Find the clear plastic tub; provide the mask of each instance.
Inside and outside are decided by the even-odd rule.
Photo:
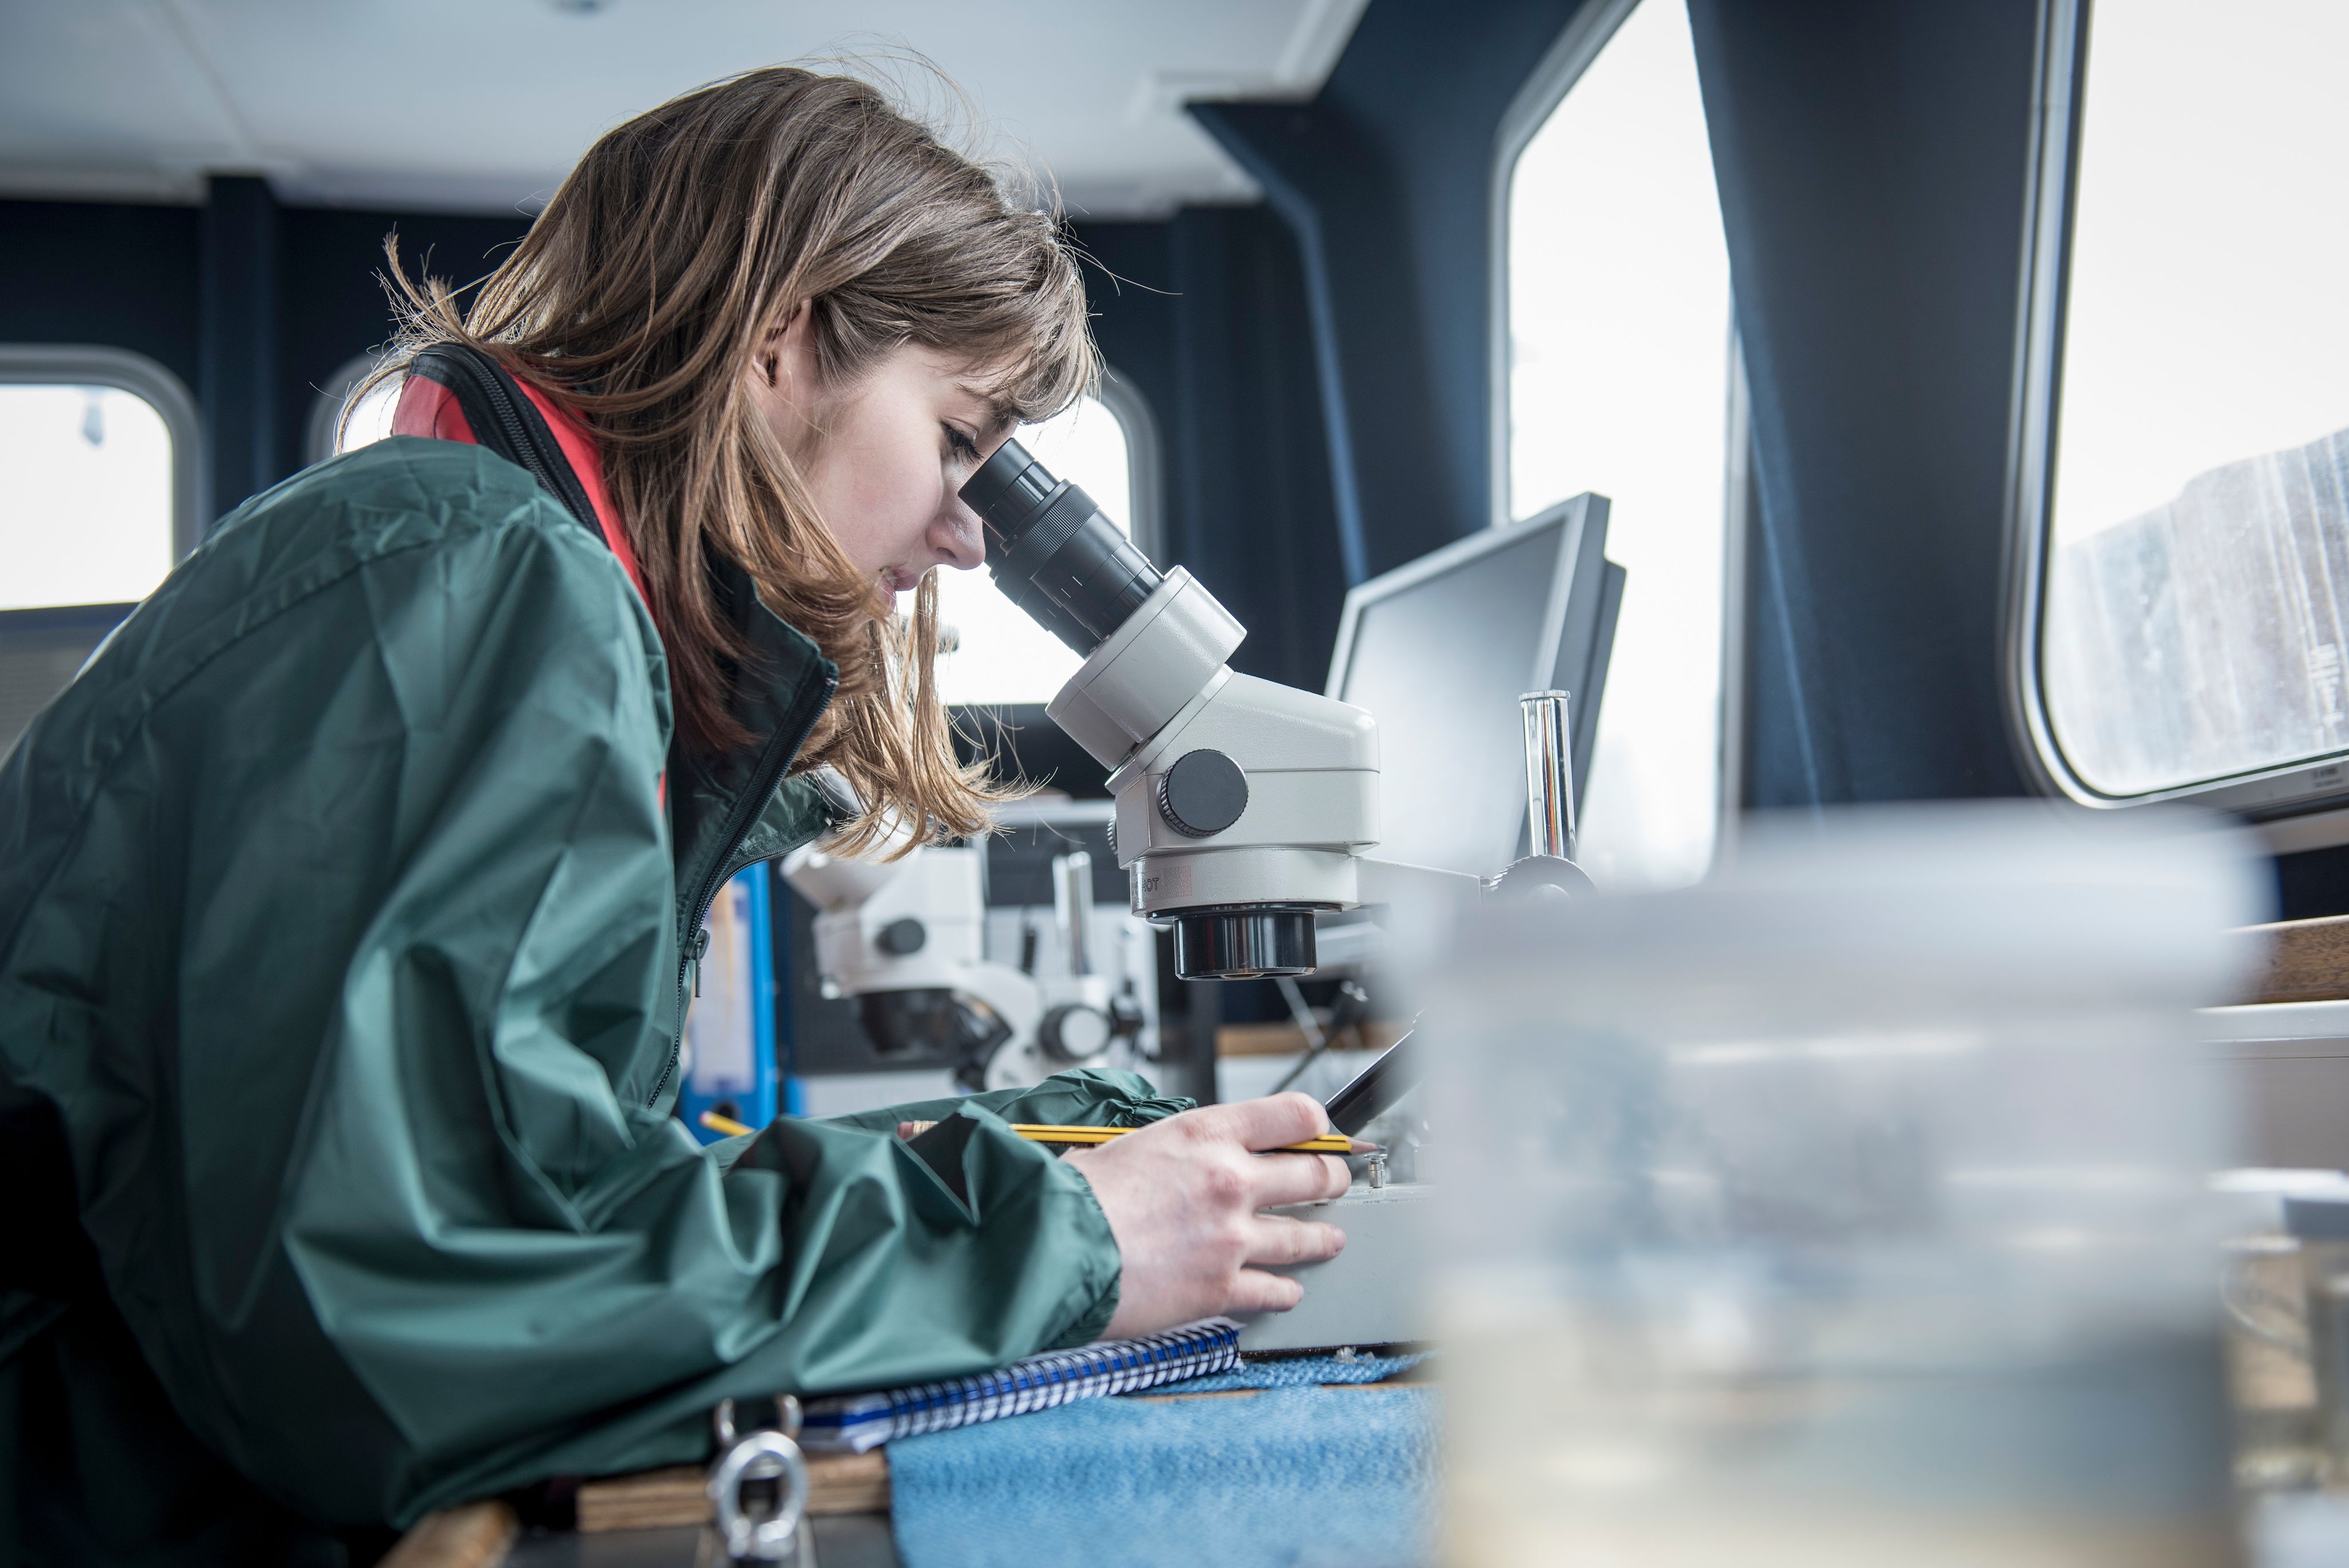
[[[2262,917],[2261,862],[2244,838],[2178,822],[2087,823],[2023,807],[1874,811],[1750,832],[1728,874],[1685,891],[1471,909],[1443,937],[1397,946],[1429,955],[1418,982],[1435,1062],[1432,1120],[1445,1150],[1433,1293],[1447,1383],[1447,1558],[1460,1563],[1914,1568],[2197,1567],[2237,1561],[2216,1295],[2218,1222],[2203,1182],[2230,1156],[2232,1114],[2188,1064],[2191,1007],[2228,998],[2251,958],[2231,928]]]

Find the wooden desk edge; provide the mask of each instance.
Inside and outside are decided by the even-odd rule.
[[[577,1530],[584,1534],[625,1530],[675,1527],[706,1522],[709,1513],[704,1467],[683,1466],[583,1483],[577,1497]],[[885,1450],[876,1449],[859,1454],[808,1454],[810,1516],[886,1512],[891,1497]]]
[[[379,1563],[378,1568],[498,1568],[505,1560],[520,1531],[519,1518],[510,1504],[495,1500],[460,1505],[431,1513],[405,1533]]]
[[[580,1534],[699,1526],[709,1520],[706,1469],[698,1466],[681,1466],[584,1482],[577,1493],[576,1530]],[[500,1568],[520,1532],[515,1511],[501,1501],[460,1505],[428,1515],[403,1536],[378,1568]],[[811,1516],[886,1513],[891,1497],[885,1452],[877,1449],[864,1454],[809,1455]]]
[[[1291,1021],[1265,1023],[1224,1024],[1215,1031],[1215,1054],[1219,1058],[1299,1054],[1309,1047],[1303,1030]],[[1408,1022],[1373,1021],[1332,1041],[1330,1048],[1350,1059],[1364,1052],[1384,1051],[1410,1029]]]
[[[2245,928],[2243,932],[2266,944],[2265,962],[2244,1002],[2253,1003],[2292,1002],[2349,999],[2349,916],[2278,922]]]

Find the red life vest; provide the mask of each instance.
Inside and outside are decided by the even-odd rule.
[[[409,365],[395,411],[390,433],[480,444],[523,466],[576,514],[585,504],[584,523],[592,522],[643,598],[645,584],[631,545],[609,499],[597,451],[589,431],[542,389],[512,375],[487,355],[462,346],[443,344],[425,350]],[[566,479],[577,493],[566,496]]]

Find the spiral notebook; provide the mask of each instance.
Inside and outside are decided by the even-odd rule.
[[[864,1452],[890,1441],[1059,1406],[1078,1399],[1123,1393],[1228,1370],[1238,1363],[1237,1322],[1215,1317],[1150,1335],[1033,1356],[992,1372],[882,1392],[814,1398],[805,1402],[799,1442],[811,1452]]]

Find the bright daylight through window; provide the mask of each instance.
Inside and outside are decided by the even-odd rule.
[[[936,571],[940,620],[955,633],[957,649],[942,661],[939,673],[941,694],[948,703],[983,705],[1046,703],[1081,663],[1080,657],[1004,597],[982,567],[969,573],[942,567]],[[1130,534],[1133,514],[1132,463],[1128,437],[1121,421],[1105,403],[1087,396],[1062,415],[1019,430],[1014,437],[1051,472],[1084,490],[1112,523]],[[911,595],[900,597],[909,609]]]
[[[2341,112],[2340,61],[2349,57],[2349,8],[2333,0],[2281,0],[2215,8],[2199,0],[2098,0],[2088,40],[2049,527],[2041,682],[2054,738],[2076,779],[2106,795],[2142,794],[2349,750],[2349,697],[2343,683],[2349,628],[2349,301],[2341,273],[2349,253],[2349,208],[2336,195],[2349,161],[2349,119]]]
[[[372,385],[344,415],[350,395],[372,371],[377,361],[373,356],[361,356],[344,366],[315,405],[310,431],[310,461],[316,462],[341,452],[353,450],[388,437],[405,375],[394,375]]]
[[[173,562],[172,440],[162,416],[144,399],[118,388],[85,385],[0,384],[0,473],[6,473],[10,496],[0,511],[0,556],[9,566],[0,576],[0,610],[135,602],[160,584]]]
[[[1583,490],[1611,498],[1608,555],[1629,573],[1587,791],[1578,858],[1607,887],[1673,885],[1701,878],[1711,861],[1718,821],[1724,521],[1723,494],[1731,335],[1729,270],[1689,26],[1682,0],[1648,0],[1633,10],[1522,152],[1514,174],[1508,206],[1509,474],[1512,515],[1522,518]]]

